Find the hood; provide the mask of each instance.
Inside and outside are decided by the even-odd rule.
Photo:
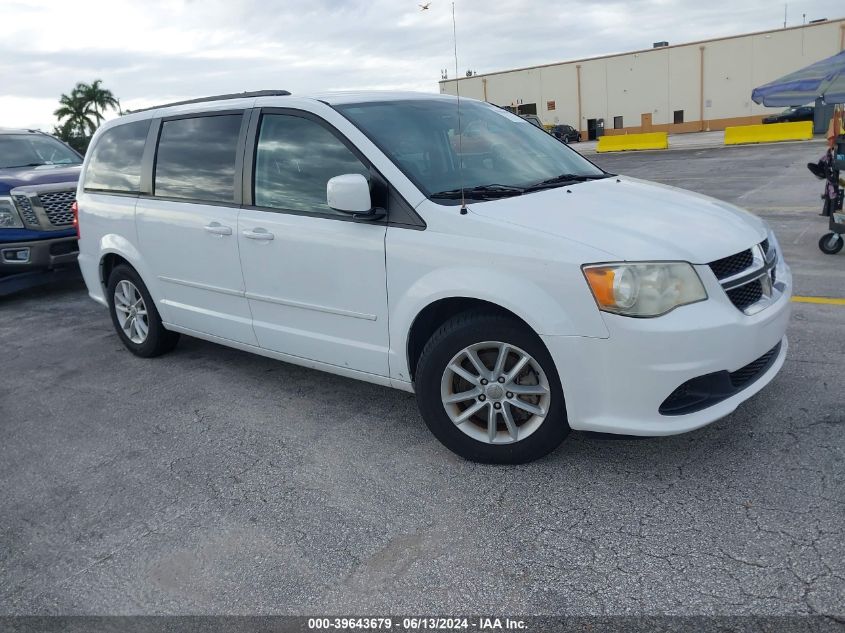
[[[76,185],[81,171],[81,165],[44,165],[36,167],[14,168],[0,169],[0,195],[7,195],[11,189],[18,187],[68,182]]]
[[[767,227],[764,221],[750,213],[725,202],[677,188],[623,176],[619,176],[541,191],[531,194],[470,205],[470,210],[475,214],[576,241],[612,254],[619,260],[682,260],[697,264],[705,264],[744,250],[766,238]]]

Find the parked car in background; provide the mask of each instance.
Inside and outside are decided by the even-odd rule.
[[[551,129],[551,134],[557,138],[567,143],[572,142],[580,142],[581,139],[579,131],[569,125],[556,125]]]
[[[765,117],[762,121],[764,124],[803,121],[813,121],[814,117],[814,106],[804,105],[806,106],[790,107],[777,114]]]
[[[0,129],[0,277],[8,277],[19,273],[53,269],[61,265],[74,263],[78,255],[77,236],[72,209],[83,157],[54,137],[34,130],[18,129]]]
[[[545,131],[547,131],[543,124],[541,120],[537,115],[531,114],[525,114],[523,115],[518,115],[522,118],[528,121],[537,127]]]
[[[280,92],[217,97],[150,109],[105,122],[92,139],[79,185],[80,266],[90,297],[107,308],[117,335],[131,353],[148,358],[171,351],[184,334],[300,365],[415,393],[422,417],[434,435],[458,455],[481,461],[512,463],[533,460],[553,450],[572,429],[635,435],[668,435],[694,430],[728,414],[772,380],[785,361],[792,280],[774,233],[762,219],[725,202],[638,179],[608,174],[556,139],[501,108],[476,100],[454,97],[411,93],[348,93],[296,96]],[[343,413],[360,434],[378,429],[353,411]],[[461,134],[472,134],[471,158],[461,154]],[[315,390],[334,388],[310,375]],[[146,371],[132,363],[126,371]]]

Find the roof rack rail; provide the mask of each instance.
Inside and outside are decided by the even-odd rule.
[[[262,90],[257,91],[217,95],[187,100],[169,103],[133,110],[132,113],[148,111],[172,106],[193,104],[214,101],[244,98],[276,96],[291,96],[290,92],[286,90]]]

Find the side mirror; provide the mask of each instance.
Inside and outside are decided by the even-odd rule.
[[[368,179],[360,174],[344,174],[330,179],[327,183],[327,205],[334,210],[351,213],[365,213],[371,210],[372,206]]]
[[[327,203],[330,208],[339,211],[353,214],[353,219],[362,220],[375,220],[386,216],[385,210],[372,207],[369,184],[367,178],[360,174],[344,174],[330,179],[327,184]]]

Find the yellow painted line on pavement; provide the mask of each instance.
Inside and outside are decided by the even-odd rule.
[[[792,296],[792,302],[817,304],[834,305],[840,305],[845,306],[845,298],[816,297],[812,296]]]

